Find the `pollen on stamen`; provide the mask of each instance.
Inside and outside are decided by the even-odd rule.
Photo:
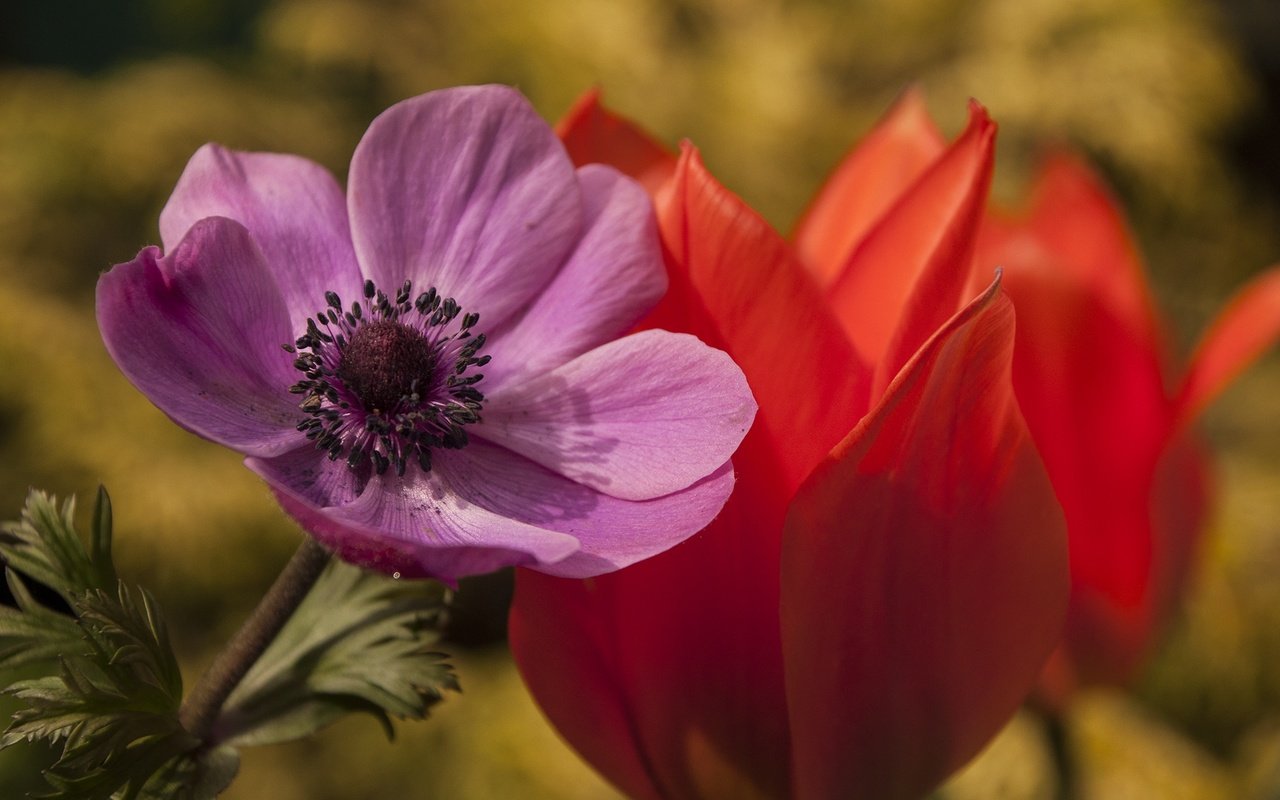
[[[298,407],[307,415],[296,427],[334,462],[345,455],[346,466],[355,472],[370,469],[380,475],[392,469],[401,477],[414,460],[424,472],[431,470],[431,453],[434,448],[459,449],[469,442],[463,426],[479,421],[484,397],[476,387],[484,377],[473,369],[487,364],[490,356],[478,354],[485,342],[484,334],[472,331],[480,319],[476,312],[464,313],[455,299],[441,296],[433,286],[414,298],[410,280],[397,288],[393,298],[366,280],[361,299],[345,309],[340,295],[330,290],[324,293],[325,306],[305,321],[305,332],[293,343],[282,345],[304,377],[288,390],[304,396]]]

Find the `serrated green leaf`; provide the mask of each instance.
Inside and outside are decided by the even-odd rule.
[[[110,590],[115,586],[114,569],[110,562],[109,503],[99,506],[97,517],[106,509],[105,528],[102,520],[95,519],[95,528],[107,533],[94,544],[107,549],[95,553],[96,560],[90,556],[74,527],[75,499],[67,498],[59,510],[55,498],[37,489],[29,492],[20,520],[0,524],[0,555],[8,566],[49,587],[70,604],[76,595],[93,589]]]
[[[87,549],[74,527],[74,499],[57,506],[55,499],[39,491],[30,492],[20,520],[0,526],[0,554],[9,563],[5,574],[18,609],[0,608],[0,668],[23,664],[45,668],[45,674],[23,680],[10,677],[4,691],[22,702],[0,740],[0,750],[21,741],[43,741],[61,746],[60,757],[45,773],[52,797],[97,800],[113,796],[128,800],[139,797],[156,773],[187,759],[187,785],[220,787],[167,796],[213,797],[228,781],[226,752],[206,764],[207,754],[196,754],[200,742],[185,731],[177,719],[182,690],[181,676],[158,605],[145,589],[132,590],[117,578],[111,559],[112,514],[109,496],[100,487]],[[40,605],[18,573],[49,586],[66,601],[75,618]]]
[[[214,729],[220,740],[239,746],[284,742],[308,735],[352,711],[371,713],[391,732],[389,716],[422,719],[448,690],[458,690],[456,679],[444,655],[432,651],[447,601],[447,591],[434,582],[397,580],[333,560],[288,623],[231,695]]]
[[[90,560],[97,573],[97,587],[104,588],[117,584],[118,580],[112,558],[113,518],[111,500],[104,486],[99,485],[98,489],[92,523],[90,542]]]

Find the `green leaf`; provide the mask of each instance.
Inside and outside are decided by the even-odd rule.
[[[111,519],[110,502],[104,489],[100,489],[94,516],[94,532],[91,556],[74,528],[75,499],[69,497],[59,509],[53,497],[39,490],[30,490],[20,520],[0,525],[0,553],[9,568],[20,572],[56,591],[70,605],[80,593],[92,590],[114,591],[117,580],[110,553],[111,537]]]
[[[17,609],[0,605],[0,669],[7,672],[13,668],[34,665],[52,666],[64,655],[88,652],[80,629],[74,620],[66,615],[47,609],[36,602],[16,573],[6,570],[6,578],[10,592],[16,601]]]
[[[111,559],[112,517],[109,496],[100,488],[93,518],[88,550],[74,527],[74,499],[60,505],[44,492],[31,491],[20,520],[0,526],[0,552],[9,564],[4,573],[17,608],[0,608],[0,668],[23,666],[43,669],[35,678],[9,681],[3,690],[21,702],[0,740],[0,750],[26,740],[61,744],[60,756],[44,774],[54,797],[93,800],[116,796],[126,800],[138,797],[153,776],[184,757],[199,765],[193,753],[199,744],[177,721],[183,683],[163,619],[154,598],[143,589],[132,590],[117,578]],[[73,617],[37,603],[19,572],[52,588],[68,603]],[[204,773],[202,768],[189,770],[193,777]]]
[[[111,554],[113,531],[112,505],[108,494],[104,486],[99,485],[95,504],[90,541],[90,559],[97,573],[97,588],[104,589],[117,583],[118,579],[114,567]]]
[[[16,682],[5,690],[23,703],[0,741],[0,748],[22,741],[41,740],[62,744],[62,754],[45,775],[57,797],[103,798],[119,790],[127,797],[134,796],[153,773],[174,757],[195,748],[199,743],[182,729],[177,717],[182,687],[178,665],[169,646],[167,632],[153,600],[145,590],[133,592],[120,582],[114,595],[98,590],[84,593],[72,602],[81,636],[79,652],[72,650],[61,657],[59,674]]]
[[[458,691],[457,680],[444,655],[431,649],[437,642],[449,594],[435,582],[398,580],[363,570],[336,559],[332,561],[299,608],[230,697],[214,728],[218,740],[238,746],[274,743],[305,737],[351,711],[361,711],[377,717],[391,735],[390,717],[423,719],[448,689]]]
[[[171,760],[144,785],[136,796],[138,800],[213,800],[231,784],[239,769],[240,758],[236,749],[226,746],[183,754]],[[116,796],[123,799],[123,793]]]

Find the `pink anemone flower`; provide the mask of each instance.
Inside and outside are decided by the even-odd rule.
[[[346,196],[327,170],[301,157],[203,147],[192,157],[159,219],[163,249],[152,246],[102,276],[97,291],[97,315],[106,346],[124,374],[179,426],[239,452],[304,529],[350,562],[392,573],[453,579],[510,565],[525,565],[554,575],[584,577],[608,572],[665,550],[700,530],[720,511],[735,483],[729,458],[753,422],[756,407],[741,372],[728,356],[689,335],[656,330],[624,335],[665,293],[666,277],[651,204],[641,186],[608,166],[575,168],[554,133],[515,90],[488,85],[436,91],[397,104],[374,120],[353,154]]]

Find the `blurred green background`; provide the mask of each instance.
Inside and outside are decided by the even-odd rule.
[[[786,232],[825,174],[909,82],[921,83],[945,131],[958,130],[969,95],[982,100],[1001,124],[996,194],[1013,200],[1044,146],[1067,142],[1096,160],[1126,204],[1179,347],[1185,351],[1234,286],[1280,256],[1280,5],[1267,0],[861,0],[569,0],[536,4],[507,0],[8,0],[0,8],[0,517],[15,517],[29,485],[86,497],[103,481],[115,497],[121,571],[153,588],[171,617],[190,682],[256,601],[297,543],[298,533],[234,454],[180,431],[122,379],[100,345],[93,317],[95,276],[158,238],[155,219],[187,158],[202,142],[307,155],[341,175],[367,121],[392,102],[436,87],[494,81],[517,85],[549,119],[556,119],[582,90],[600,84],[609,103],[671,143],[688,136],[719,177]],[[1083,757],[1085,795],[1100,798],[1280,798],[1280,359],[1272,355],[1223,399],[1204,424],[1219,453],[1220,499],[1194,590],[1147,673],[1132,693],[1096,692],[1083,696],[1069,723]],[[501,641],[502,577],[466,587],[451,638],[466,694],[449,698],[428,723],[404,725],[391,745],[370,720],[350,719],[307,743],[249,751],[229,798],[607,798],[615,795],[560,743],[524,694]],[[984,756],[945,790],[953,798],[1047,797],[1047,756],[1036,723],[1019,717]],[[0,797],[19,796],[42,753],[18,747],[0,755]]]

